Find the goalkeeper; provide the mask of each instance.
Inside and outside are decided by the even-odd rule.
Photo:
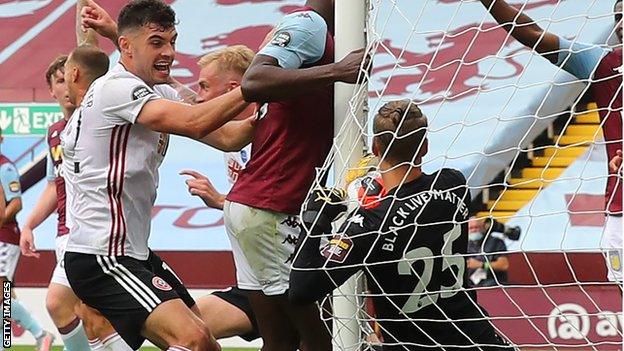
[[[459,171],[446,168],[428,175],[421,171],[420,164],[429,147],[426,137],[427,119],[416,105],[408,100],[385,103],[374,119],[373,151],[381,160],[379,167],[387,194],[378,201],[369,203],[350,214],[342,227],[324,247],[320,248],[321,235],[331,232],[334,219],[346,209],[342,190],[317,188],[304,206],[302,218],[304,225],[290,276],[290,299],[296,303],[307,303],[319,300],[358,271],[363,270],[366,274],[384,341],[384,350],[412,350],[443,345],[445,350],[467,350],[471,349],[498,350],[510,348],[495,332],[484,310],[476,304],[475,292],[466,289],[468,285],[464,278],[466,267],[469,195],[464,176]]]
[[[617,151],[622,149],[622,0],[616,0],[614,4],[614,32],[618,44],[614,48],[608,49],[596,45],[573,42],[542,29],[530,18],[502,0],[481,0],[482,4],[487,8],[495,20],[517,40],[526,46],[532,48],[552,63],[562,68],[579,79],[590,82],[588,88],[597,104],[603,133],[606,145],[607,159],[612,161],[617,155]],[[622,281],[622,182],[615,171],[610,170],[605,193],[605,205],[606,223],[600,247],[607,251],[605,254],[609,281]]]

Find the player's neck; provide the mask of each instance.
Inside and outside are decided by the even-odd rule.
[[[76,97],[76,105],[77,107],[80,106],[83,100],[85,95],[86,95],[86,89],[79,89],[78,95]]]
[[[136,70],[134,65],[130,59],[122,55],[119,62],[127,71],[138,77],[146,84],[151,88],[153,88],[154,84],[150,82],[143,77],[139,74],[138,70]]]
[[[413,181],[417,179],[422,175],[422,171],[420,167],[414,167],[410,165],[406,165],[398,167],[393,168],[393,166],[383,162],[380,165],[380,170],[384,185],[385,189],[389,191],[403,184]]]
[[[75,107],[69,108],[62,107],[61,109],[63,114],[63,117],[65,121],[68,121],[71,116],[75,110]]]

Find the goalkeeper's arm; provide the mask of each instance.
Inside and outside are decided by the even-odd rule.
[[[331,221],[321,220],[311,227],[309,237],[304,228],[300,235],[293,265],[290,275],[289,297],[292,302],[298,304],[305,304],[317,301],[345,282],[349,277],[358,271],[357,263],[354,252],[348,252],[355,249],[352,240],[340,240],[348,237],[350,231],[341,231],[342,235],[335,235],[329,244],[320,249],[320,239],[324,233],[331,233]],[[349,255],[343,259],[343,255]]]
[[[558,36],[544,30],[528,16],[509,4],[504,0],[481,0],[481,3],[486,7],[497,22],[514,38],[524,45],[533,49],[553,63],[557,63],[558,60],[559,40]]]
[[[359,270],[359,265],[364,261],[365,249],[372,246],[371,235],[363,235],[365,226],[363,216],[356,212],[345,222],[337,235],[324,247],[320,249],[320,238],[326,233],[332,233],[332,223],[338,215],[347,209],[344,203],[345,191],[340,189],[331,189],[317,188],[312,193],[305,205],[302,216],[303,228],[300,235],[290,276],[289,298],[295,303],[310,303],[318,300],[329,293],[338,286],[342,285],[348,278]]]

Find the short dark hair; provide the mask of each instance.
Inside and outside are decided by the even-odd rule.
[[[108,71],[109,65],[109,58],[103,51],[96,47],[91,45],[81,45],[72,51],[72,52],[69,56],[69,60],[77,64],[82,69],[86,79],[91,83],[96,79],[104,75]]]
[[[175,26],[176,22],[175,13],[172,8],[161,0],[132,0],[126,5],[121,10],[118,17],[118,31],[120,34],[130,29],[136,29],[149,24],[154,24],[163,29],[169,29]]]
[[[51,87],[52,83],[52,78],[56,73],[58,71],[64,72],[64,66],[67,60],[68,56],[66,55],[59,55],[51,62],[46,71],[45,76],[46,81],[49,87]]]
[[[374,119],[373,125],[373,129],[375,136],[379,143],[380,151],[380,156],[392,161],[397,164],[406,162],[411,163],[417,159],[417,155],[423,146],[424,141],[428,124],[426,116],[422,112],[415,102],[407,99],[388,102],[381,107]]]

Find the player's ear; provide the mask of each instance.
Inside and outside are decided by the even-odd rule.
[[[126,36],[120,36],[118,39],[118,45],[120,49],[121,53],[124,53],[130,57],[132,56],[131,47],[131,46],[130,42]]]
[[[230,80],[228,83],[228,91],[229,91],[233,90],[237,88],[241,85],[239,81],[234,80]]]
[[[73,66],[75,67],[72,67],[72,70],[70,74],[71,76],[71,81],[74,83],[78,81],[79,80],[80,72],[78,67],[77,66]]]
[[[429,139],[425,138],[422,143],[421,147],[420,147],[418,152],[419,154],[417,158],[416,159],[424,157],[428,152],[428,140]]]
[[[379,158],[381,156],[380,153],[379,142],[377,138],[378,137],[374,137],[373,139],[372,146],[372,151],[375,156]]]

